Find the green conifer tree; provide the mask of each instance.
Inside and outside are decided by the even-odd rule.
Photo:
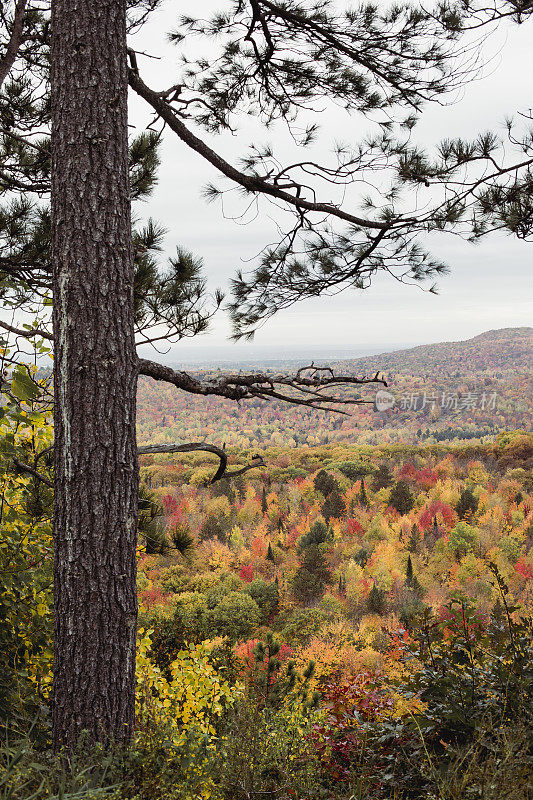
[[[261,497],[261,510],[264,516],[267,512],[268,507],[267,500],[266,489],[263,485]]]
[[[386,600],[384,591],[379,589],[375,584],[369,592],[366,603],[368,612],[383,615],[386,610]]]
[[[358,495],[358,501],[360,505],[366,507],[369,505],[369,501],[367,495],[365,486],[364,477],[361,481],[360,489]]]
[[[314,479],[314,484],[315,490],[320,491],[326,498],[331,492],[340,492],[340,487],[338,481],[331,475],[322,469],[317,474]]]
[[[320,547],[316,545],[310,545],[304,552],[300,566],[293,579],[292,588],[294,596],[301,601],[307,603],[315,601],[321,597],[325,590],[325,586],[331,582],[331,574],[326,557]]]
[[[414,506],[414,498],[407,484],[403,481],[398,481],[392,489],[389,498],[389,505],[393,508],[395,508],[402,516],[410,512]]]
[[[420,530],[415,523],[412,527],[410,537],[407,546],[408,551],[411,553],[416,553],[420,544],[421,540]]]
[[[372,479],[372,487],[374,491],[378,491],[383,488],[387,488],[393,484],[393,477],[389,467],[385,464],[381,464],[375,473]]]
[[[408,587],[412,587],[413,583],[413,567],[412,562],[411,555],[409,555],[407,564],[406,573],[406,584]]]
[[[346,505],[344,500],[338,491],[333,491],[326,497],[322,507],[322,512],[327,523],[329,523],[331,518],[339,518],[343,516],[346,510]]]
[[[319,520],[313,524],[308,532],[301,537],[298,544],[298,553],[300,554],[305,551],[305,549],[311,546],[317,546],[329,544],[333,539],[333,534],[326,524],[325,524]]]
[[[478,507],[479,501],[473,493],[471,489],[465,488],[461,493],[461,495],[456,505],[456,511],[460,519],[471,518],[476,512]]]

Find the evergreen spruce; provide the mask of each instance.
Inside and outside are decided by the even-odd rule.
[[[479,502],[473,493],[471,489],[467,488],[463,490],[455,508],[460,520],[469,519],[476,513]]]
[[[331,530],[327,525],[320,521],[316,521],[311,527],[309,531],[300,538],[298,545],[298,553],[301,554],[310,546],[317,546],[330,544],[333,540],[333,535]]]
[[[386,610],[386,600],[384,591],[379,589],[375,584],[371,589],[368,595],[366,604],[368,612],[383,615]]]
[[[317,600],[323,595],[326,585],[331,583],[331,572],[325,555],[319,546],[315,545],[311,545],[304,551],[300,566],[293,579],[292,588],[295,598],[305,603],[309,603]]]
[[[266,489],[263,485],[261,497],[261,510],[264,516],[267,512],[268,507],[267,500]]]
[[[403,516],[411,511],[414,506],[414,498],[407,484],[403,481],[398,481],[392,489],[389,498],[389,505],[396,510]]]
[[[324,470],[320,470],[314,478],[314,484],[315,490],[319,491],[326,497],[333,492],[340,493],[340,487],[338,481],[332,476]]]
[[[408,587],[412,587],[413,583],[413,567],[412,562],[411,555],[409,555],[407,564],[406,573],[406,584]]]
[[[331,518],[340,518],[345,514],[346,508],[345,502],[341,494],[337,491],[333,491],[328,494],[322,506],[322,512],[327,524]]]
[[[388,465],[382,464],[375,473],[372,479],[372,487],[374,491],[378,491],[383,488],[387,488],[393,484],[393,477]]]
[[[421,540],[420,530],[415,523],[412,527],[410,537],[407,546],[408,551],[411,553],[416,553],[419,547]]]

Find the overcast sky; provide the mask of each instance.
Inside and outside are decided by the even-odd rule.
[[[532,280],[533,246],[499,234],[475,246],[449,235],[432,242],[432,251],[450,265],[452,273],[440,279],[438,297],[416,288],[399,285],[391,277],[379,277],[367,291],[348,290],[339,295],[302,302],[270,320],[257,334],[253,345],[234,346],[236,356],[242,347],[248,355],[268,349],[291,352],[313,349],[366,351],[405,345],[465,339],[490,329],[530,325],[532,320]],[[255,256],[264,245],[276,239],[271,209],[264,203],[262,215],[245,226],[224,217],[218,204],[207,205],[202,197],[202,187],[218,178],[215,170],[170,133],[165,138],[159,184],[153,196],[136,211],[144,216],[152,216],[168,229],[166,248],[171,254],[178,244],[203,257],[210,287],[226,288],[237,268],[251,268]],[[533,23],[502,28],[484,46],[485,57],[493,58],[483,77],[465,88],[457,103],[446,107],[428,106],[417,128],[417,140],[424,143],[437,142],[442,136],[474,136],[485,129],[502,129],[503,117],[531,106],[531,75],[533,71]],[[162,57],[160,61],[140,59],[141,73],[153,88],[161,89],[173,84],[177,75],[175,50],[165,43],[164,33],[174,27],[177,13],[190,12],[190,5],[169,0],[142,35],[142,49]],[[247,120],[236,136],[217,136],[217,148],[232,161],[253,141],[273,142],[279,152],[289,151],[282,130],[265,133]],[[359,119],[351,120],[327,110],[319,116],[322,132],[319,147],[325,160],[335,140],[358,141],[364,126]],[[228,319],[221,313],[209,333],[174,346],[168,356],[170,360],[183,358],[194,348],[203,355],[211,348],[230,347]],[[199,0],[192,12],[207,14],[209,10],[227,7],[225,0]],[[141,126],[146,118],[142,101],[132,96],[130,118]]]

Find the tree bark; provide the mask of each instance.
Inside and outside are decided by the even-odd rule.
[[[126,0],[52,0],[51,98],[52,120],[52,251],[54,296],[55,488],[54,536],[55,540],[55,642],[52,711],[54,745],[71,749],[85,729],[92,741],[123,742],[130,737],[134,720],[135,644],[137,610],[136,587],[136,534],[138,478],[135,431],[137,369],[134,338],[133,273],[128,166]]]

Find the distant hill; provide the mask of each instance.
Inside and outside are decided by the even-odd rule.
[[[352,365],[357,369],[376,369],[406,371],[411,372],[421,370],[426,372],[443,371],[448,372],[462,368],[466,365],[475,370],[498,369],[531,369],[533,348],[533,328],[529,327],[499,329],[488,331],[470,339],[462,341],[453,341],[419,346],[373,356],[351,359],[343,363]]]
[[[488,441],[501,430],[531,429],[533,389],[531,363],[533,328],[509,328],[487,332],[465,341],[430,344],[378,355],[335,361],[335,369],[342,374],[370,374],[380,370],[388,381],[388,390],[394,399],[394,407],[382,412],[374,412],[371,406],[358,406],[349,417],[257,400],[237,403],[217,398],[205,398],[187,395],[171,386],[144,379],[139,382],[138,403],[138,435],[141,443],[154,443],[209,440],[239,447],[318,445],[336,441],[381,444],[461,440]],[[283,361],[283,365],[256,365],[256,369],[291,371],[303,363]],[[206,379],[216,375],[217,369],[195,370],[199,377]],[[362,389],[364,396],[372,400],[377,389],[369,386]]]

